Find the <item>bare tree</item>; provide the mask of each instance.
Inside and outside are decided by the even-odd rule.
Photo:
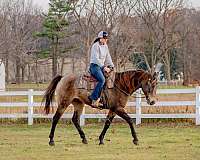
[[[175,51],[180,73],[183,69],[185,82],[189,83],[195,79],[199,79],[197,75],[199,75],[198,68],[200,66],[199,62],[200,24],[199,11],[194,9],[187,9],[183,7],[184,0],[120,0],[74,0],[69,2],[74,8],[72,13],[68,14],[69,26],[66,32],[66,37],[59,41],[59,49],[63,50],[59,53],[58,62],[58,69],[64,73],[64,64],[69,62],[72,67],[72,71],[76,72],[79,70],[87,70],[88,68],[90,53],[90,47],[94,40],[100,30],[105,30],[109,32],[109,47],[111,55],[117,70],[125,69],[131,55],[139,54],[145,62],[149,70],[153,69],[155,64],[159,62],[163,63],[165,67],[165,72],[169,81],[171,79],[172,71],[172,61]],[[27,79],[30,81],[34,79],[36,82],[40,82],[42,69],[46,67],[47,76],[43,79],[48,80],[51,76],[50,66],[52,66],[52,62],[47,58],[41,58],[39,50],[42,47],[49,47],[49,42],[45,40],[40,40],[31,34],[35,31],[42,31],[42,24],[45,18],[41,15],[41,11],[32,5],[31,0],[2,0],[0,3],[0,58],[3,59],[6,65],[6,73],[7,81],[11,80],[19,83]],[[71,61],[67,62],[66,58],[71,58]],[[82,67],[77,68],[78,63],[80,67],[80,62]]]
[[[194,9],[187,9],[183,10],[184,20],[182,24],[181,22],[180,28],[183,30],[187,30],[188,32],[187,36],[183,40],[180,45],[180,47],[181,53],[179,58],[183,60],[182,63],[183,66],[184,84],[187,85],[191,83],[200,79],[199,72],[200,63],[199,60],[200,56],[199,52],[200,48],[199,46],[200,40],[200,18],[199,14],[200,12]],[[184,32],[180,30],[180,36],[184,36],[183,34]]]
[[[143,27],[146,32],[143,36],[144,40],[148,43],[146,44],[148,47],[149,51],[147,54],[150,54],[150,60],[148,66],[151,68],[148,68],[152,70],[156,63],[160,61],[162,61],[163,62],[165,66],[165,70],[167,77],[168,80],[171,80],[171,73],[170,69],[171,65],[170,63],[171,55],[171,50],[176,47],[176,43],[177,44],[181,41],[183,37],[178,36],[177,28],[179,24],[182,20],[181,11],[183,8],[184,1],[182,0],[148,0],[140,1],[138,0],[136,11],[137,15],[142,19],[144,27]],[[148,56],[146,54],[145,52],[144,56]]]
[[[13,1],[4,1],[3,6],[4,10],[3,10],[1,15],[4,15],[4,19],[3,21],[4,23],[2,35],[3,40],[2,41],[3,45],[1,46],[3,53],[3,58],[5,59],[6,63],[6,69],[7,77],[8,79],[9,71],[9,61],[13,63],[14,65],[16,82],[19,83],[24,80],[25,72],[26,65],[31,62],[31,57],[27,54],[28,50],[32,48],[34,43],[33,44],[34,40],[32,33],[38,26],[38,15],[39,11],[33,7],[32,2],[30,1],[20,0],[17,0]]]
[[[83,0],[73,3],[74,8],[74,16],[77,23],[80,34],[80,39],[82,54],[85,58],[86,69],[88,68],[89,60],[89,54],[91,44],[96,36],[97,33],[101,30],[105,30],[109,32],[110,36],[110,41],[113,41],[109,45],[110,50],[116,67],[118,66],[118,58],[122,55],[128,54],[127,53],[128,48],[132,43],[129,38],[122,34],[131,35],[127,32],[126,25],[121,25],[129,22],[131,14],[133,14],[133,8],[135,5],[135,1],[129,0],[111,0],[93,1],[89,1]],[[127,39],[126,41],[122,41],[123,37]],[[129,30],[130,31],[130,27]]]

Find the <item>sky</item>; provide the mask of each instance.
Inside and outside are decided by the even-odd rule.
[[[48,4],[49,0],[33,0],[33,3],[36,4],[46,10],[48,8]],[[187,0],[189,1],[193,4],[191,5],[196,8],[200,8],[200,0]]]
[[[48,4],[49,0],[32,0],[34,4],[38,5],[39,6],[44,9],[47,9],[48,8]]]
[[[191,0],[192,3],[194,7],[196,7],[194,6],[200,7],[200,0]]]

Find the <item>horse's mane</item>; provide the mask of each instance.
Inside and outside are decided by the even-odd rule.
[[[139,70],[132,70],[121,72],[116,72],[115,75],[115,79],[114,84],[122,89],[122,90],[127,91],[127,93],[131,94],[136,88],[137,90],[139,86],[140,88],[141,80],[143,80],[148,79],[151,75],[151,74],[141,69],[137,69]]]
[[[116,72],[115,75],[115,80],[117,81],[126,80],[124,79],[129,80],[127,79],[132,80],[130,79],[134,78],[136,79],[141,78],[146,75],[147,76],[148,76],[151,74],[145,71],[146,70],[139,69],[137,70],[130,70],[122,72]]]

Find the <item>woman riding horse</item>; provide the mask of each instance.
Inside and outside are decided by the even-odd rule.
[[[114,68],[114,65],[111,58],[108,48],[107,43],[108,37],[108,33],[104,31],[102,31],[98,33],[98,37],[94,42],[91,48],[90,68],[89,70],[92,76],[97,80],[97,84],[94,89],[91,95],[88,97],[91,102],[92,106],[96,108],[97,108],[104,105],[102,104],[99,103],[100,99],[101,92],[105,83],[105,81],[104,72],[105,72],[109,73],[111,69],[109,67]]]
[[[141,88],[146,98],[148,104],[152,105],[155,104],[154,98],[156,94],[157,74],[151,74],[142,70],[133,70],[119,73],[115,73],[114,87],[108,90],[109,100],[108,98],[110,107],[104,127],[99,137],[99,144],[104,144],[103,140],[106,132],[110,125],[114,117],[117,115],[124,119],[130,126],[131,132],[133,138],[133,142],[136,146],[138,143],[138,139],[135,131],[133,125],[133,121],[129,115],[126,112],[124,108],[126,105],[130,96],[138,89]],[[79,121],[81,113],[82,115],[83,108],[85,104],[91,106],[91,103],[88,97],[91,94],[85,89],[81,89],[76,86],[76,82],[78,78],[75,74],[67,75],[63,77],[60,75],[56,76],[51,82],[46,91],[44,96],[45,104],[45,110],[47,114],[50,112],[50,105],[52,101],[55,91],[56,93],[56,99],[58,107],[53,119],[51,130],[49,137],[50,138],[49,145],[54,145],[54,134],[56,126],[59,120],[68,106],[73,103],[74,109],[74,113],[72,119],[72,121],[77,129],[84,144],[87,144],[87,140],[83,131],[80,126]]]

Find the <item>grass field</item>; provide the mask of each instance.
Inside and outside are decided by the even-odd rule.
[[[128,126],[124,124],[113,124],[110,129],[109,129],[105,138],[105,145],[101,146],[98,145],[98,137],[103,125],[96,124],[94,125],[89,124],[83,128],[87,136],[89,144],[87,145],[82,144],[78,134],[74,127],[70,125],[59,124],[55,136],[56,147],[52,147],[48,146],[48,136],[50,128],[50,125],[42,124],[38,124],[30,127],[26,125],[1,125],[0,130],[0,160],[164,160],[162,159],[171,160],[200,160],[200,127],[190,126],[174,126],[170,125],[166,126],[161,125],[159,126],[153,125],[136,127],[140,143],[139,147],[132,144],[132,140]]]
[[[9,123],[0,120],[0,160],[78,160],[180,160],[200,160],[200,127],[188,125],[176,126],[170,125],[171,121],[165,125],[158,125],[145,124],[145,126],[140,126],[136,128],[138,135],[140,145],[136,146],[132,144],[132,139],[128,125],[120,124],[113,124],[111,128],[109,129],[105,138],[105,145],[101,146],[98,145],[98,137],[104,124],[87,124],[84,128],[89,144],[87,145],[83,145],[75,128],[71,125],[59,124],[55,134],[55,139],[56,147],[48,147],[48,136],[50,129],[50,125],[36,123],[32,126],[28,126],[25,124],[18,124],[5,125]],[[186,106],[182,107],[150,107],[152,108],[143,107],[142,113],[186,113],[184,112],[192,113],[195,111],[195,107]],[[28,85],[21,84],[23,85],[9,85],[6,90],[26,90],[30,88],[34,88],[34,90],[42,90],[46,88],[46,84],[32,85],[26,84]],[[159,101],[188,100],[194,100],[195,95],[165,95],[159,97]],[[6,97],[0,97],[0,102],[16,102],[27,101],[27,97],[23,96],[13,97]],[[18,113],[27,112],[27,108],[20,108],[16,107],[14,108],[0,108],[0,113]],[[132,109],[126,108],[129,113],[135,113],[134,107],[130,108]],[[35,96],[34,101],[41,102],[41,97]],[[87,108],[86,113],[94,112],[95,111]],[[40,113],[40,109],[34,111],[34,113]],[[183,88],[177,86],[174,88]],[[155,121],[153,119],[150,123]]]

